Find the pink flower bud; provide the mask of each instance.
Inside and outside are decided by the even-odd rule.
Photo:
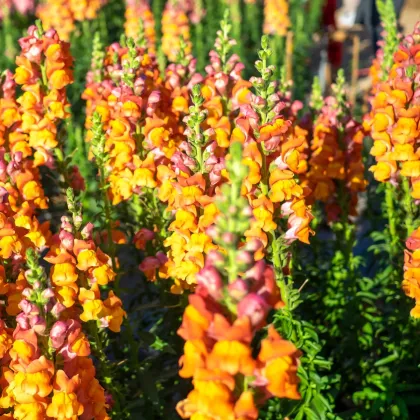
[[[90,222],[88,222],[82,230],[81,232],[82,236],[85,240],[87,239],[91,239],[93,230],[94,229],[94,225]]]
[[[214,240],[218,238],[219,234],[217,227],[214,225],[210,225],[206,230],[206,234],[211,238]]]
[[[220,253],[217,251],[210,251],[207,256],[205,265],[206,267],[210,267],[216,265],[216,266],[224,263],[224,256]]]
[[[50,288],[46,288],[42,293],[42,297],[46,299],[50,299],[54,297],[55,295],[54,291]]]
[[[245,249],[251,252],[255,252],[262,248],[262,246],[263,246],[261,241],[255,238],[247,242]]]
[[[26,315],[31,316],[38,315],[39,313],[39,309],[37,306],[25,299],[23,299],[19,304],[19,306]]]
[[[8,198],[8,194],[7,190],[3,187],[0,187],[0,203],[3,203],[7,202]]]
[[[241,301],[247,294],[249,290],[248,291],[248,286],[246,282],[242,279],[238,279],[232,283],[228,286],[228,292],[231,297],[237,301]]]
[[[23,312],[22,312],[16,316],[16,321],[23,330],[28,330],[30,327],[29,320],[25,313]]]
[[[30,323],[32,328],[37,334],[41,334],[45,331],[46,327],[46,322],[44,318],[38,315],[36,316],[35,316],[30,319]]]
[[[161,93],[158,91],[152,91],[150,95],[149,94],[148,103],[151,104],[155,104],[159,102],[161,98]]]
[[[13,4],[17,11],[21,14],[25,15],[34,10],[35,2],[34,0],[13,0]]]
[[[64,305],[59,302],[58,302],[52,307],[51,311],[52,315],[56,318],[58,318],[61,312],[65,310],[66,309]]]
[[[227,244],[234,244],[234,243],[236,239],[236,235],[233,235],[235,234],[228,232],[224,232],[222,236],[222,240]]]
[[[246,266],[250,266],[254,261],[253,254],[250,252],[244,250],[240,252],[237,257],[237,261],[246,265]]]
[[[266,267],[266,263],[262,260],[260,260],[255,263],[253,267],[247,271],[245,273],[244,277],[257,284],[263,281],[264,271]]]
[[[134,241],[136,248],[143,250],[145,249],[147,242],[148,242],[154,239],[155,235],[155,233],[154,232],[150,230],[145,228],[141,228],[135,235],[134,237]]]
[[[246,206],[243,210],[242,212],[244,216],[251,217],[253,216],[253,212],[251,207],[250,206]]]
[[[70,251],[73,249],[74,243],[74,235],[66,230],[61,230],[59,234],[60,241],[63,248]]]
[[[66,334],[68,327],[66,323],[61,321],[57,321],[52,327],[50,332],[50,336],[53,348],[58,349],[63,345],[66,337]]]
[[[222,290],[223,284],[222,279],[218,271],[213,267],[204,267],[196,276],[198,284],[205,288],[212,297],[216,300],[220,300],[222,297]]]
[[[238,317],[248,316],[250,320],[253,327],[259,327],[263,325],[269,309],[268,305],[262,297],[253,293],[246,296],[238,305]]]
[[[61,229],[70,232],[72,232],[72,226],[70,222],[68,217],[66,216],[62,216],[61,219]]]

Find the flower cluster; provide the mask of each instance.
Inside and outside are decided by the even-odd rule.
[[[89,73],[86,88],[82,96],[87,102],[87,115],[86,126],[88,130],[87,141],[91,141],[95,137],[99,140],[103,135],[104,139],[104,148],[110,158],[105,166],[110,169],[108,178],[113,205],[130,198],[135,190],[138,194],[143,186],[149,188],[156,186],[154,155],[144,149],[143,142],[159,143],[164,149],[164,143],[169,143],[169,132],[164,133],[165,127],[168,123],[158,117],[157,105],[162,104],[159,87],[161,83],[156,62],[153,57],[148,55],[144,49],[135,47],[132,39],[128,37],[126,46],[115,43],[108,48],[102,63],[103,71],[99,78],[95,78],[93,73]]]
[[[394,5],[392,2],[385,0],[381,0],[377,2],[377,7],[380,15],[382,28],[381,39],[377,44],[378,48],[376,55],[369,70],[369,74],[371,78],[372,83],[371,94],[377,94],[377,87],[380,82],[387,78],[387,75],[393,63],[393,56],[398,47],[400,40],[400,38],[397,32],[397,20]]]
[[[63,217],[61,231],[48,242],[49,251],[44,260],[52,264],[50,282],[39,262],[28,233],[26,256],[22,255],[23,246],[19,244],[17,234],[13,237],[16,247],[10,254],[3,254],[4,263],[0,272],[3,278],[6,271],[20,269],[14,288],[2,278],[1,293],[8,297],[6,310],[8,314],[16,316],[16,326],[13,332],[2,322],[1,327],[3,372],[2,376],[3,390],[0,400],[0,407],[13,412],[14,418],[24,418],[43,419],[47,418],[60,419],[72,418],[108,420],[104,390],[96,378],[96,370],[92,362],[90,345],[87,335],[89,330],[82,327],[82,322],[97,321],[93,329],[108,327],[114,331],[119,331],[123,316],[125,316],[120,299],[110,290],[107,300],[102,301],[99,287],[113,280],[115,275],[110,267],[109,258],[96,247],[91,237],[92,225],[88,224],[82,229],[80,212],[76,208],[73,195],[69,192],[69,207],[73,215],[72,220]],[[23,286],[17,300],[12,293]],[[42,250],[46,246],[36,246]],[[27,271],[22,270],[26,263]]]
[[[405,294],[410,297],[415,299],[415,307],[411,310],[411,315],[416,318],[420,318],[420,279],[419,275],[420,259],[420,230],[418,227],[410,236],[407,240],[406,243],[407,250],[405,250],[404,266],[404,279],[402,285]]]
[[[167,261],[150,257],[140,268],[161,265],[160,276],[173,278],[172,292],[178,293],[196,286],[196,274],[203,268],[205,255],[216,248],[206,231],[213,222],[218,212],[213,200],[223,184],[227,182],[225,163],[229,145],[235,140],[244,144],[244,165],[250,168],[250,173],[244,183],[242,193],[249,201],[255,218],[246,234],[247,241],[258,238],[266,249],[269,244],[269,236],[283,223],[282,218],[288,219],[286,238],[289,242],[298,239],[307,242],[310,231],[309,225],[312,216],[305,203],[306,190],[299,186],[297,175],[305,169],[305,161],[300,159],[304,148],[305,138],[294,124],[279,114],[285,106],[276,92],[276,85],[269,80],[272,76],[272,69],[267,67],[268,47],[260,53],[264,56],[259,69],[265,78],[252,79],[251,83],[241,78],[242,65],[236,55],[229,55],[234,42],[229,39],[230,25],[225,17],[215,45],[215,50],[210,52],[211,65],[206,67],[207,76],[203,78],[195,72],[195,61],[188,55],[180,56],[181,62],[167,67],[165,86],[171,95],[173,115],[178,117],[177,124],[180,141],[173,142],[174,150],[169,156],[160,142],[153,151],[155,155],[158,197],[175,217],[168,229],[171,234],[163,243],[168,248]],[[192,86],[191,105],[188,109],[188,93]],[[258,94],[252,95],[250,88],[253,84]],[[165,154],[169,161],[156,159]],[[151,144],[147,140],[147,123],[145,127],[146,144]],[[192,84],[201,81],[201,86]],[[159,134],[166,133],[160,129]]]
[[[146,43],[147,48],[149,53],[154,53],[156,48],[155,41],[156,43],[155,24],[154,17],[147,0],[126,0],[125,22],[124,27],[126,36],[137,40],[137,45],[141,45],[142,41]]]
[[[0,104],[1,121],[0,128],[0,159],[2,170],[0,176],[0,187],[4,190],[3,195],[14,211],[31,215],[35,209],[45,209],[48,205],[40,179],[39,166],[48,166],[51,170],[55,167],[54,152],[59,145],[59,135],[60,123],[69,116],[69,106],[66,95],[66,87],[73,81],[72,70],[72,58],[69,51],[69,45],[61,40],[53,29],[43,33],[42,27],[31,26],[26,37],[20,39],[21,53],[16,59],[17,66],[14,76],[7,70],[4,74]],[[69,184],[73,180],[78,181],[78,168],[71,168],[72,175],[68,176]],[[17,86],[21,94],[17,96]]]
[[[362,160],[362,148],[364,133],[362,126],[353,119],[348,106],[344,101],[344,97],[339,94],[343,90],[344,80],[340,72],[335,90],[337,95],[325,98],[314,122],[312,138],[310,144],[310,156],[308,162],[308,171],[304,177],[304,183],[308,185],[312,191],[311,197],[313,201],[319,201],[325,204],[328,221],[336,221],[341,217],[356,216],[356,207],[359,192],[364,191],[366,184],[364,176],[364,166]]]
[[[105,2],[105,0],[46,0],[37,6],[36,12],[37,16],[41,19],[44,26],[47,29],[53,28],[57,30],[61,39],[68,41],[75,28],[75,23],[78,21],[92,20],[96,18],[98,12]]]
[[[372,110],[365,120],[365,126],[369,130],[374,143],[370,153],[375,157],[377,163],[370,168],[374,175],[375,179],[381,182],[397,182],[399,176],[407,177],[411,182],[412,189],[411,194],[414,199],[420,199],[420,162],[417,148],[418,144],[420,115],[419,92],[417,77],[420,67],[420,25],[418,24],[413,33],[405,38],[394,55],[394,63],[389,73],[386,81],[378,84],[376,94],[371,102]]]
[[[58,144],[57,134],[58,130],[58,123],[69,116],[69,106],[66,96],[66,87],[73,82],[72,66],[73,62],[68,43],[61,41],[55,30],[49,30],[44,33],[41,28],[32,25],[28,32],[28,36],[20,40],[21,54],[16,60],[17,67],[15,73],[15,82],[22,87],[23,94],[16,100],[19,104],[22,121],[21,130],[26,135],[29,148],[23,151],[23,157],[31,156],[34,148],[34,166],[45,165],[51,167],[53,163],[53,150]]]
[[[236,127],[233,131],[231,140],[235,139],[244,144],[244,163],[249,166],[250,171],[244,183],[243,192],[247,197],[252,208],[255,219],[246,235],[248,239],[257,238],[262,242],[265,248],[269,243],[271,232],[284,228],[285,238],[290,243],[297,239],[307,243],[311,230],[309,226],[312,216],[304,200],[310,191],[299,183],[298,175],[306,170],[307,162],[303,159],[306,139],[299,128],[296,119],[287,119],[287,104],[282,100],[283,94],[277,90],[276,83],[272,80],[274,67],[267,64],[272,52],[268,47],[268,38],[263,37],[262,48],[259,52],[260,60],[255,64],[262,77],[250,79],[256,93],[251,95],[249,103],[241,106],[239,115],[236,121]],[[287,222],[287,229],[282,226],[284,218]]]
[[[23,15],[26,15],[34,11],[35,5],[35,0],[4,0],[1,4],[0,16],[0,20],[3,16],[4,11],[8,12],[11,10],[15,10],[19,13]]]
[[[281,36],[285,36],[291,24],[289,16],[289,6],[287,0],[264,0],[264,23],[263,30],[265,34],[268,34]]]
[[[170,62],[175,62],[181,46],[181,40],[183,40],[185,44],[184,48],[188,54],[191,52],[190,32],[188,15],[187,14],[186,6],[188,2],[177,0],[169,0],[166,4],[162,17],[162,50]]]
[[[101,301],[100,286],[105,286],[115,278],[115,274],[112,269],[110,258],[98,248],[92,238],[93,225],[89,222],[79,233],[81,216],[77,214],[72,224],[68,218],[63,215],[60,232],[53,242],[48,253],[44,259],[51,264],[51,281],[61,306],[71,312],[78,300],[83,310],[79,319],[84,322],[93,321],[100,321],[101,326],[109,327],[112,331],[119,332],[123,317],[125,313],[121,307],[122,305],[120,299],[116,297],[113,291],[109,291],[107,300]]]
[[[183,401],[178,403],[177,410],[182,418],[231,419],[257,419],[259,405],[272,396],[293,399],[300,398],[297,388],[298,383],[297,370],[300,353],[292,343],[283,339],[271,325],[268,330],[268,337],[261,340],[259,352],[255,354],[253,347],[256,333],[266,325],[269,311],[282,305],[280,294],[275,281],[273,268],[262,261],[255,262],[254,254],[259,245],[254,241],[239,249],[241,239],[249,225],[251,211],[245,198],[241,196],[241,183],[248,169],[242,164],[241,145],[236,142],[231,144],[231,154],[227,167],[231,184],[222,186],[222,193],[217,202],[220,214],[211,229],[210,235],[225,252],[212,251],[206,258],[206,264],[197,276],[198,283],[195,293],[191,295],[178,334],[185,339],[184,354],[180,361],[181,365],[180,376],[193,379],[194,388]]]
[[[60,419],[108,419],[104,388],[99,383],[91,355],[90,340],[99,340],[97,330],[106,328],[118,333],[125,313],[120,299],[111,291],[104,297],[100,288],[115,277],[108,257],[96,245],[91,236],[93,226],[89,224],[82,229],[82,217],[71,192],[68,199],[72,220],[63,215],[60,233],[52,237],[48,222],[40,222],[39,210],[45,209],[47,205],[39,169],[42,165],[55,169],[54,151],[61,147],[58,135],[60,122],[69,116],[66,86],[72,82],[72,60],[68,44],[60,40],[55,30],[44,31],[39,24],[29,28],[28,35],[20,40],[21,53],[16,60],[17,67],[14,76],[6,70],[1,81],[0,114],[0,293],[2,303],[0,329],[1,381],[0,414],[3,418]],[[44,271],[43,265],[50,265],[49,275]],[[41,252],[45,255],[40,264],[38,256]],[[17,98],[17,85],[21,93]]]

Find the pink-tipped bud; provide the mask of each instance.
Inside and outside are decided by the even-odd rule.
[[[146,244],[150,241],[154,239],[155,235],[156,234],[152,231],[148,229],[144,228],[142,228],[135,234],[134,238],[134,242],[137,249],[139,249],[143,250],[146,248]]]
[[[251,217],[253,216],[253,211],[251,207],[250,206],[246,206],[243,210],[242,212],[244,216]]]
[[[220,252],[216,251],[211,251],[207,256],[205,266],[208,267],[216,266],[224,263],[225,260],[223,255]]]
[[[41,282],[39,281],[35,281],[33,284],[33,289],[36,290],[40,289],[42,286]]]
[[[219,234],[217,227],[214,225],[210,225],[206,230],[206,234],[211,238],[214,240],[216,240],[218,238]]]
[[[247,279],[251,280],[252,282],[257,284],[263,280],[265,268],[266,268],[266,263],[262,260],[260,260],[255,263],[253,267],[246,271],[244,277]]]
[[[54,297],[55,295],[54,291],[50,288],[46,288],[42,293],[42,297],[45,299],[50,299]]]
[[[94,225],[90,222],[88,222],[82,230],[81,232],[82,236],[85,240],[87,239],[91,239],[93,230],[94,229]]]
[[[25,288],[22,292],[22,296],[28,299],[32,296],[33,290],[30,288]]]
[[[68,328],[66,323],[61,321],[57,321],[52,327],[50,332],[50,336],[53,348],[57,349],[61,347],[64,343],[66,337],[66,333]]]
[[[46,328],[46,322],[44,318],[38,315],[36,315],[30,319],[30,323],[32,328],[37,334],[43,334]]]
[[[28,330],[30,327],[29,320],[25,313],[23,312],[22,312],[16,316],[16,321],[20,327],[21,328],[24,330]]]
[[[237,261],[247,266],[249,266],[254,263],[253,253],[243,250],[238,254],[237,259]]]
[[[212,297],[216,300],[220,300],[222,297],[222,290],[223,284],[222,279],[218,271],[213,267],[205,267],[196,275],[198,284],[205,288]]]
[[[73,250],[74,242],[74,235],[66,230],[61,230],[59,234],[60,241],[63,248],[70,251]]]
[[[232,283],[228,286],[228,292],[231,297],[237,301],[241,301],[247,294],[249,290],[248,291],[248,286],[246,282],[242,279],[238,279]]]
[[[51,311],[52,315],[56,318],[58,318],[61,312],[63,312],[66,308],[64,305],[59,302],[58,302],[52,307]]]
[[[248,316],[250,320],[253,327],[259,327],[263,325],[269,309],[269,307],[265,301],[262,297],[253,293],[246,296],[238,305],[238,317]]]
[[[31,316],[38,315],[39,313],[39,309],[37,306],[25,299],[23,299],[19,304],[19,306],[22,310],[27,316]]]
[[[234,243],[236,239],[236,235],[230,232],[226,232],[222,234],[222,239],[226,244],[230,245],[234,244]]]
[[[66,216],[62,216],[61,219],[61,229],[70,232],[72,232],[73,229],[68,217]]]
[[[158,91],[152,91],[150,95],[149,94],[148,103],[151,104],[155,104],[159,102],[161,98],[161,93]]]
[[[245,249],[251,252],[255,252],[262,248],[262,242],[258,239],[255,238],[247,242],[245,246]]]

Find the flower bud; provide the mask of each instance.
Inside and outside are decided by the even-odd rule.
[[[44,318],[38,315],[36,315],[30,319],[30,324],[32,328],[37,334],[43,334],[46,328],[46,322]]]
[[[216,300],[220,300],[222,297],[222,290],[223,284],[222,279],[218,271],[213,267],[204,267],[196,276],[198,284],[206,288],[209,294]]]
[[[66,230],[62,229],[59,234],[60,241],[63,248],[70,251],[73,249],[74,241],[74,235]]]
[[[267,304],[263,298],[257,294],[251,293],[244,298],[238,305],[238,317],[248,316],[250,320],[253,327],[260,327],[264,324],[269,308]]]
[[[50,337],[52,344],[53,348],[58,349],[63,345],[66,337],[67,328],[68,328],[66,323],[61,321],[57,321],[53,326],[51,329],[50,333]]]
[[[16,321],[19,326],[24,330],[28,330],[30,327],[29,320],[25,313],[23,312],[22,312],[16,316]]]
[[[237,301],[240,301],[247,295],[248,291],[248,286],[246,282],[242,279],[238,279],[232,283],[228,286],[228,290],[229,296],[230,296]]]
[[[53,298],[55,295],[54,291],[50,288],[46,288],[42,293],[42,297],[47,300]]]
[[[51,314],[56,318],[58,318],[61,312],[63,312],[66,308],[64,305],[59,302],[58,302],[52,307],[51,312]]]
[[[93,230],[94,229],[94,225],[90,222],[88,222],[83,229],[82,228],[81,234],[83,238],[83,239],[88,240],[86,239],[91,239]]]

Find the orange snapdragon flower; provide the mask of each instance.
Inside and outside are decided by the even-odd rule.
[[[289,12],[288,4],[286,0],[264,0],[264,22],[263,29],[265,34],[269,34],[281,36],[285,36],[289,27],[291,25],[288,12]]]
[[[394,63],[385,81],[376,84],[374,92],[375,94],[371,101],[372,111],[365,117],[364,128],[369,131],[374,143],[370,153],[375,157],[377,163],[370,168],[374,175],[375,179],[381,182],[387,182],[400,176],[407,177],[410,181],[412,189],[411,194],[414,199],[420,198],[419,176],[420,170],[418,147],[417,142],[419,135],[420,107],[415,99],[417,90],[414,79],[420,68],[418,57],[418,35],[420,31],[420,26],[418,23],[413,32],[414,36],[408,36],[401,43],[394,56]]]
[[[183,6],[183,2],[176,0],[169,0],[166,4],[162,17],[162,50],[169,60],[170,61],[175,62],[180,48],[180,39],[182,36],[186,44],[186,48],[185,53],[187,54],[191,52],[191,48],[189,24],[188,18]]]
[[[147,1],[143,0],[126,0],[127,4],[125,14],[125,21],[124,26],[126,35],[134,39],[137,39],[139,35],[139,23],[141,19],[145,39],[147,42],[147,48],[149,53],[155,53],[156,46],[155,45],[156,40],[154,16]]]

